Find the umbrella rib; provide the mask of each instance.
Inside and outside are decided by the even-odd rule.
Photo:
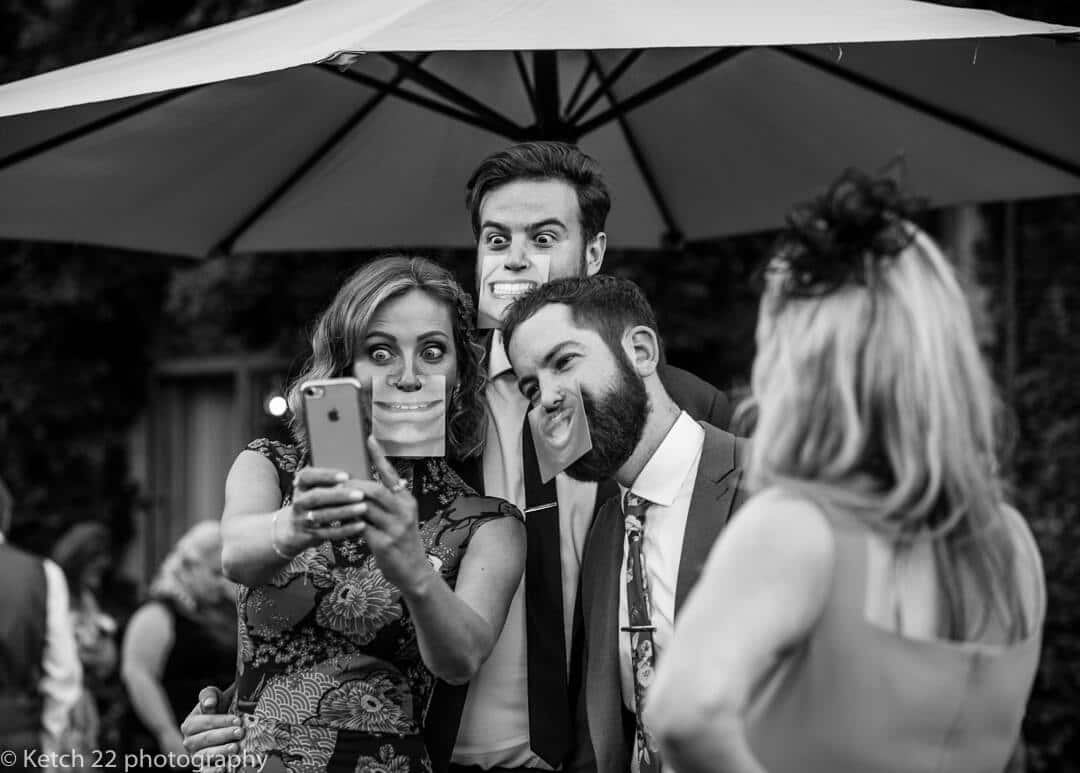
[[[405,71],[412,80],[447,100],[455,103],[460,107],[475,114],[511,125],[516,125],[510,119],[448,82],[407,59],[399,54],[388,52],[380,55]]]
[[[513,54],[516,66],[531,107],[535,115],[538,111],[535,91],[532,82],[530,81],[523,55],[520,50],[515,50]]]
[[[283,197],[288,190],[311,169],[341,140],[377,107],[389,94],[389,89],[383,89],[369,98],[354,112],[288,175],[278,186],[265,197],[222,239],[214,247],[210,254],[229,254],[235,244],[252,225]],[[400,71],[389,84],[396,85],[407,77],[404,71]],[[415,62],[420,63],[430,54],[424,53],[417,56]]]
[[[573,124],[581,120],[601,97],[610,92],[610,90],[618,80],[634,63],[644,53],[644,49],[636,49],[627,54],[599,84],[595,90],[591,93],[568,119],[569,123]],[[598,60],[595,65],[598,69]]]
[[[497,120],[472,114],[382,80],[368,75],[350,70],[343,71],[330,65],[318,65],[328,72],[380,91],[385,90],[390,94],[403,100],[470,125],[480,128],[514,141],[519,140],[523,134],[523,129],[515,124],[504,120]]]
[[[564,117],[569,115],[573,110],[579,99],[589,78],[593,74],[594,68],[594,58],[591,56],[592,52],[587,52],[590,54],[585,67],[577,83],[574,88],[568,101],[564,108]]]
[[[619,113],[616,119],[633,158],[637,164],[648,191],[659,211],[667,230],[664,236],[664,242],[675,243],[681,242],[683,234],[676,221],[673,213],[662,192],[658,181],[624,113]],[[601,77],[601,86],[604,90],[604,94],[613,107],[618,107],[618,102],[611,88],[610,81],[605,77],[601,64],[593,51],[587,53],[590,64]]]
[[[670,90],[696,77],[744,52],[749,47],[731,47],[717,50],[663,78],[621,102],[620,107],[609,109],[573,129],[578,136],[582,136],[615,119],[666,93]]]
[[[945,108],[860,73],[856,73],[829,62],[818,59],[804,52],[784,47],[776,50],[807,65],[826,72],[841,79],[990,141],[1076,177],[1080,177],[1080,164],[1071,160],[1018,139],[973,118]]]
[[[41,154],[78,139],[171,101],[203,86],[199,85],[175,90],[152,98],[89,122],[44,141],[10,154],[0,159],[0,170],[6,169],[32,157]]]

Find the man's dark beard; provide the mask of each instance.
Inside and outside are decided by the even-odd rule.
[[[601,481],[612,477],[629,458],[640,441],[643,434],[649,407],[649,399],[642,379],[627,361],[623,352],[614,352],[618,368],[617,383],[597,400],[582,388],[582,401],[592,440],[592,449],[566,469],[567,476],[582,481]]]

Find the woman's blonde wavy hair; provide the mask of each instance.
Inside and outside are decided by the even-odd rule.
[[[190,616],[212,617],[216,613],[231,615],[235,613],[232,584],[225,580],[221,571],[221,541],[220,522],[206,519],[195,524],[179,539],[162,563],[149,589],[151,599],[172,601]]]
[[[998,409],[996,392],[978,347],[969,304],[947,260],[933,241],[913,224],[903,221],[911,239],[894,258],[876,262],[869,282],[850,281],[817,296],[789,292],[791,278],[781,252],[769,266],[756,333],[757,353],[752,372],[751,397],[739,412],[755,425],[747,473],[751,487],[777,486],[800,493],[824,506],[852,509],[875,529],[896,538],[899,556],[917,540],[930,538],[943,587],[942,635],[955,641],[978,637],[991,621],[1003,624],[1011,639],[1026,634],[1027,626],[1014,572],[1015,543],[1005,518],[996,434]]]
[[[348,278],[316,323],[312,338],[312,354],[302,372],[289,385],[287,399],[291,411],[290,428],[299,445],[306,450],[307,440],[300,387],[305,381],[350,376],[357,356],[357,347],[376,312],[385,302],[415,290],[421,290],[450,308],[458,367],[457,384],[450,397],[446,420],[446,437],[448,454],[462,460],[482,451],[487,417],[483,395],[486,381],[483,365],[484,351],[477,341],[475,331],[475,309],[471,298],[447,269],[426,258],[390,254],[365,264]]]

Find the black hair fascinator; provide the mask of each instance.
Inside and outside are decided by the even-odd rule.
[[[765,273],[782,272],[785,276],[785,291],[792,296],[820,296],[852,283],[868,286],[874,281],[879,267],[892,262],[914,240],[915,232],[907,222],[923,205],[918,200],[902,198],[897,181],[887,177],[873,178],[859,171],[848,169],[824,193],[811,201],[797,206],[788,214],[786,228],[782,231]]]

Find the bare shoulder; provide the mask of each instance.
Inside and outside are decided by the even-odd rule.
[[[253,478],[265,479],[271,477],[276,481],[277,477],[276,467],[271,459],[263,454],[251,449],[245,449],[238,454],[229,471],[228,476],[230,480],[235,478],[241,480]]]
[[[808,499],[780,489],[770,488],[753,495],[743,506],[727,526],[722,542],[733,543],[733,548],[762,560],[771,559],[782,562],[799,571],[831,571],[835,548],[835,540],[829,520],[818,505]]]
[[[744,520],[758,530],[773,532],[779,531],[796,533],[797,537],[831,542],[831,527],[828,519],[818,504],[805,497],[777,488],[769,488],[754,494],[748,499],[739,512],[739,517],[733,520],[732,525]]]
[[[518,508],[503,499],[487,496],[460,496],[445,517],[458,528],[467,530],[470,534],[468,551],[473,556],[479,554],[490,556],[494,554],[515,555],[519,552],[524,553],[525,537],[524,517]]]
[[[1030,611],[1035,619],[1041,620],[1045,613],[1045,575],[1040,551],[1027,519],[1012,505],[1002,504],[1003,516],[1016,547],[1016,567],[1017,583],[1021,591],[1025,609]]]
[[[752,496],[724,529],[712,550],[695,594],[702,588],[702,599],[693,609],[706,620],[722,608],[726,627],[743,632],[743,640],[728,643],[751,659],[750,651],[778,653],[806,636],[819,619],[828,601],[833,582],[836,550],[834,534],[827,517],[814,502],[785,492],[766,490]]]
[[[226,501],[223,518],[238,513],[268,512],[277,509],[281,503],[281,491],[277,468],[269,458],[253,450],[244,450],[238,455],[228,473],[225,486]]]
[[[518,513],[517,517],[500,517],[484,520],[477,528],[473,540],[474,545],[478,539],[484,542],[496,542],[504,545],[510,543],[519,542],[524,546],[525,536],[525,527],[523,518]]]
[[[148,601],[140,606],[133,614],[128,624],[128,632],[133,636],[140,638],[148,636],[158,640],[171,640],[174,629],[174,618],[164,603],[157,601]]]

